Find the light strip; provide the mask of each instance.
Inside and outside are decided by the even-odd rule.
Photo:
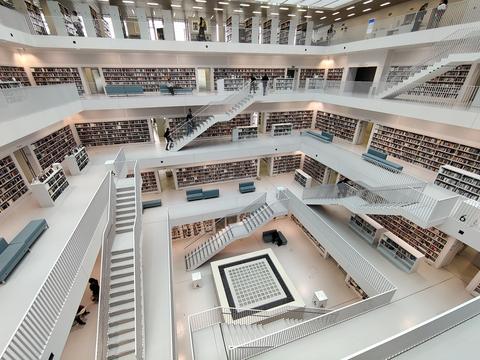
[[[160,3],[152,2],[147,2],[147,5],[154,6],[158,6],[159,4]]]
[[[243,10],[239,9],[235,9],[232,11],[239,13],[243,13]]]
[[[181,8],[182,6],[178,4],[171,4],[171,7],[176,8]]]
[[[382,4],[379,6],[382,7],[392,4],[390,2],[386,2]]]
[[[261,11],[252,11],[253,14],[261,14]]]
[[[351,6],[345,9],[348,10],[346,11],[351,10],[355,8],[355,6]]]
[[[278,13],[272,12],[270,15],[278,16],[280,14]]]
[[[199,10],[203,9],[203,7],[197,6],[192,6],[193,9],[198,9]]]
[[[241,3],[240,6],[243,7],[250,7],[250,4]]]
[[[362,3],[364,4],[368,4],[374,1],[372,0],[367,0]]]
[[[351,13],[351,14],[346,15],[349,17],[355,16],[355,13]]]
[[[310,15],[306,15],[303,17],[308,19],[313,17]]]
[[[227,2],[218,2],[218,4],[223,5],[229,5],[229,3]]]
[[[219,8],[213,8],[213,10],[218,11],[222,11],[225,9]]]
[[[134,4],[134,1],[128,0],[123,0],[122,2],[126,4]]]
[[[338,10],[337,12],[332,13],[331,15],[334,16],[339,14]]]
[[[327,16],[324,16],[319,19],[322,20],[323,20],[327,18]]]
[[[325,12],[321,10],[316,10],[315,13],[322,14]]]
[[[261,5],[260,7],[265,9],[269,9],[271,7],[267,5]]]
[[[293,14],[288,14],[289,17],[294,17],[297,15]]]
[[[208,1],[204,0],[195,0],[195,2],[200,3],[205,3]]]
[[[305,9],[297,9],[298,12],[306,12],[309,10]]]
[[[361,12],[367,12],[373,9],[369,8],[366,8],[368,9],[365,9]]]
[[[286,11],[290,10],[289,9],[288,7],[280,7],[279,10]]]
[[[334,19],[334,21],[338,21],[342,19],[341,17],[339,18]]]

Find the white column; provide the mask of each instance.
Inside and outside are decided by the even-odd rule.
[[[137,8],[139,7],[135,8],[135,13],[137,17],[137,20],[140,31],[140,38],[143,39],[147,40],[151,40],[146,14],[145,8]]]
[[[95,19],[93,19],[90,11],[90,7],[88,4],[80,3],[74,3],[74,5],[75,9],[78,14],[78,15],[82,17],[85,30],[85,36],[90,37],[96,37],[97,35],[95,29],[95,25],[94,23]]]
[[[164,39],[167,40],[174,41],[175,39],[174,34],[174,30],[173,19],[171,10],[161,10],[160,12],[163,20],[163,25]]]
[[[105,10],[109,15],[111,19],[115,38],[120,39],[124,38],[124,35],[122,23],[120,16],[119,11],[117,6],[116,6],[109,5],[104,7]]]
[[[313,28],[314,26],[313,21],[309,21],[311,20],[307,21],[306,34],[305,42],[305,46],[310,46],[312,41],[313,32]]]
[[[272,18],[271,27],[271,35],[270,44],[277,44],[277,38],[279,23],[279,19],[278,17],[274,17]]]
[[[240,19],[239,15],[232,15],[232,38],[231,42],[234,43],[238,43],[239,41],[239,33]]]
[[[256,16],[252,17],[252,43],[257,44],[259,43],[259,33],[260,17]]]
[[[57,1],[47,1],[46,3],[49,14],[46,18],[48,24],[50,29],[54,35],[63,36],[68,36],[62,12],[61,11],[59,5]]]
[[[288,45],[295,45],[295,40],[296,28],[298,24],[298,19],[299,18],[295,17],[290,20],[288,39]]]

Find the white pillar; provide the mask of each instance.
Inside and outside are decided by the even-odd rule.
[[[163,20],[163,25],[164,39],[173,41],[175,40],[174,31],[173,19],[171,10],[161,10],[160,12]]]
[[[312,41],[313,32],[313,28],[314,26],[313,21],[309,21],[311,20],[307,21],[306,34],[305,42],[305,46],[310,46]]]
[[[135,12],[137,19],[138,25],[140,32],[140,38],[143,39],[147,40],[151,40],[147,19],[145,8],[137,8],[139,7],[135,8]]]
[[[259,43],[259,31],[260,17],[256,16],[255,16],[253,17],[252,18],[252,34],[251,39],[252,37],[252,43],[257,44]]]
[[[83,20],[84,28],[85,32],[85,36],[90,37],[97,37],[97,34],[96,34],[94,21],[97,19],[93,19],[90,11],[90,7],[88,4],[82,3],[74,3],[74,5],[75,9],[79,16],[81,16]]]
[[[240,19],[239,15],[233,15],[231,16],[232,20],[232,37],[231,42],[234,43],[238,43],[239,41],[239,35]]]
[[[288,39],[288,45],[295,45],[295,40],[296,28],[298,24],[298,19],[299,18],[295,17],[290,20]]]
[[[54,35],[63,36],[68,36],[62,12],[61,11],[59,5],[57,1],[48,1],[46,2],[48,10],[50,16],[46,17],[50,29],[55,31]],[[53,24],[53,29],[51,28]]]
[[[104,7],[106,13],[110,16],[112,23],[115,38],[120,39],[124,38],[124,35],[122,23],[120,16],[118,7],[116,6],[108,5]]]
[[[271,35],[270,44],[277,44],[277,36],[279,24],[279,19],[278,17],[274,17],[272,18],[271,27]]]

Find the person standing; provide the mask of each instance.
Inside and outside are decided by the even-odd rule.
[[[435,11],[433,24],[432,27],[433,28],[434,28],[438,27],[441,20],[448,7],[448,0],[442,0],[442,1],[437,7]]]
[[[262,81],[263,89],[263,96],[265,96],[267,92],[268,83],[269,79],[266,73],[265,73],[262,78],[261,81]]]
[[[72,15],[70,17],[73,24],[75,28],[78,37],[79,36],[83,37],[85,36],[83,30],[82,24],[80,19],[76,11],[72,11]]]
[[[206,41],[205,32],[207,28],[207,25],[205,19],[202,17],[200,17],[199,24],[199,29],[198,40],[201,41]]]
[[[186,117],[187,135],[190,135],[193,131],[194,125],[192,111],[190,107],[188,110],[188,112]]]
[[[330,28],[327,31],[327,44],[330,44],[331,40],[332,40],[335,33],[334,26],[334,24],[331,24]]]
[[[100,289],[98,281],[94,278],[90,278],[89,281],[89,287],[92,293],[91,299],[96,303],[98,303],[99,297],[99,293]]]
[[[173,138],[172,140],[170,129],[167,127],[164,134],[164,137],[166,141],[166,146],[165,150],[170,150],[170,149],[173,145]]]
[[[254,93],[256,93],[256,78],[253,73],[250,78],[250,93],[256,94]]]

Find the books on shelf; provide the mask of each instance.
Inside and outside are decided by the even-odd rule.
[[[84,89],[78,68],[70,67],[31,67],[33,77],[37,85],[41,86],[48,85],[52,85],[73,83],[76,85],[78,93],[81,95],[85,93]]]
[[[301,163],[302,154],[290,154],[292,155],[287,155],[275,156],[271,158],[271,164],[270,175],[272,176],[280,174],[293,172],[300,167]]]
[[[302,169],[306,174],[310,175],[313,179],[321,184],[325,183],[325,178],[327,167],[321,163],[305,154],[304,157],[304,161],[303,159]]]
[[[149,125],[147,119],[142,119],[138,120],[127,120],[117,121],[82,123],[76,123],[75,127],[81,143],[85,146],[97,146],[112,145],[132,143],[140,143],[151,142],[151,137]]]
[[[302,68],[301,70],[300,68],[299,81],[299,88],[306,88],[306,80],[309,79],[319,79],[315,81],[317,81],[324,80],[325,78],[325,69],[309,68]],[[321,83],[323,88],[323,81]],[[312,80],[308,81],[312,83]]]
[[[16,165],[11,156],[7,156],[0,159],[0,213],[4,211],[12,205],[16,201],[21,198],[24,194],[28,192],[28,187],[16,166]]]
[[[370,244],[372,245],[376,245],[380,237],[383,233],[387,231],[384,227],[374,220],[367,215],[359,214],[352,214],[349,221],[349,227],[353,230]]]
[[[84,146],[78,146],[70,151],[65,157],[64,161],[62,163],[69,171],[71,175],[76,175],[80,174],[83,169],[85,168],[89,161],[89,157]]]
[[[305,22],[297,25],[296,32],[296,39],[295,44],[298,45],[305,45],[306,41],[307,29],[307,22]]]
[[[437,185],[452,191],[473,200],[480,200],[480,175],[448,165],[444,165],[440,167],[434,182]]]
[[[188,224],[184,224],[175,226],[172,226],[171,231],[171,236],[172,240],[189,239],[198,236],[202,234],[212,234],[216,232],[215,225],[215,219],[209,219]]]
[[[312,177],[300,169],[296,169],[294,175],[294,180],[298,183],[303,187],[306,188],[310,188],[312,184]]]
[[[354,143],[355,137],[360,120],[344,116],[326,112],[322,111],[317,111],[315,126],[315,128],[332,134],[336,136]]]
[[[259,85],[261,81],[261,77],[266,74],[269,78],[271,86],[273,83],[273,79],[285,76],[285,68],[214,68],[214,78],[215,90],[217,90],[217,81],[220,79],[225,79],[229,78],[242,79],[248,81],[252,74],[256,77],[257,81],[257,85]]]
[[[464,145],[450,141],[399,129],[377,124],[374,129],[370,145],[371,147],[385,152],[394,157],[436,172],[443,165],[450,165],[460,169],[475,173],[480,173],[480,148]]]
[[[62,194],[69,185],[64,171],[62,167],[59,163],[55,163],[43,171],[41,175],[34,179],[31,185],[32,194],[35,198],[41,207],[48,207],[53,206],[58,197]]]
[[[71,150],[75,149],[77,145],[71,129],[68,125],[56,131],[55,131],[31,144],[31,147],[43,170],[47,168],[54,163],[60,163],[64,160],[65,156],[69,154]]]
[[[293,125],[292,123],[283,123],[279,124],[272,124],[271,127],[271,136],[275,137],[278,136],[285,136],[292,135]]]
[[[344,69],[342,68],[331,68],[327,70],[327,75],[326,79],[330,81],[341,81],[343,76],[343,73]]]
[[[160,190],[160,182],[158,176],[158,171],[154,170],[150,170],[152,171],[141,171],[142,185],[142,190],[141,188],[142,193],[146,193],[157,192]],[[134,177],[134,174],[129,174],[128,173],[127,178]]]
[[[11,9],[15,9],[13,2],[13,0],[0,0],[0,6],[3,6]]]
[[[174,170],[174,176],[176,180],[176,188],[183,188],[197,185],[217,183],[240,179],[252,179],[256,177],[258,173],[258,159],[249,159],[251,160],[246,160],[230,162],[217,163],[178,168]]]
[[[271,33],[272,23],[272,19],[268,19],[267,21],[263,22],[262,27],[262,44],[270,44],[271,42]]]
[[[380,237],[377,248],[379,252],[385,256],[393,263],[403,270],[409,273],[413,272],[417,269],[419,264],[425,257],[423,254],[397,236],[390,232],[385,232]]]
[[[256,138],[258,137],[258,126],[256,125],[252,125],[248,126],[244,126],[236,127],[232,129],[232,141],[237,141]]]
[[[23,86],[31,86],[30,80],[29,80],[28,76],[23,67],[2,65],[0,67],[0,82],[4,83],[13,82],[19,82]]]
[[[245,85],[247,80],[242,78],[227,78],[223,79],[219,79],[216,81],[216,85],[217,89],[219,92],[228,91],[238,91],[244,88]]]
[[[291,23],[290,20],[283,21],[285,22],[280,23],[279,27],[278,40],[278,44],[288,44],[289,35],[290,27]]]
[[[47,29],[46,26],[41,8],[34,3],[33,0],[29,1],[25,0],[25,3],[30,20],[34,30],[36,34],[43,35],[48,35]]]
[[[275,78],[273,87],[276,92],[289,91],[293,91],[294,87],[294,79],[292,78]]]
[[[64,19],[64,23],[67,31],[68,36],[77,36],[76,28],[75,27],[71,18],[70,12],[63,4],[59,3],[58,2],[59,7]]]
[[[291,214],[291,218],[296,225],[300,227],[300,228],[307,236],[314,245],[325,259],[329,256],[326,250],[320,242],[315,238],[293,214]]]
[[[347,274],[345,281],[346,285],[350,288],[356,293],[363,299],[367,299],[369,297],[368,295],[358,284],[351,276]]]
[[[289,123],[292,124],[292,128],[296,130],[305,129],[310,129],[312,124],[313,114],[313,110],[306,110],[302,111],[290,111],[274,112],[270,112],[266,114],[266,126],[265,131],[267,132],[271,131],[272,125],[275,124]]]

